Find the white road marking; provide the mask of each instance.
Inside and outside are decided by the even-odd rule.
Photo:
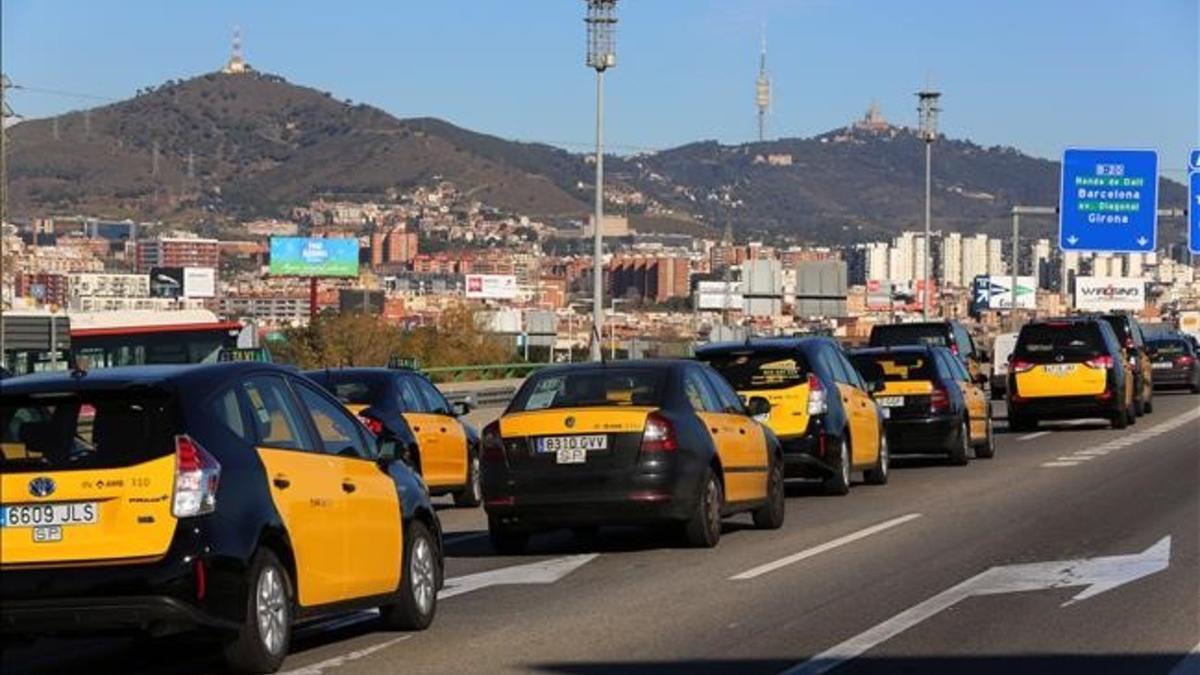
[[[1116,450],[1120,450],[1141,444],[1163,434],[1171,431],[1190,422],[1200,416],[1200,409],[1195,409],[1152,427],[1114,439],[1093,448],[1076,451],[1070,455],[1057,458],[1057,461],[1041,463],[1041,467],[1050,468],[1075,466],[1098,457],[1106,455]]]
[[[1043,467],[1069,467],[1078,466],[1081,462],[1071,461],[1057,461],[1053,462],[1047,462],[1040,465]]]
[[[315,664],[281,672],[279,675],[321,675],[327,669],[339,667],[347,663],[361,659],[412,637],[412,635],[407,635],[389,640],[378,644],[325,660]]]
[[[1016,439],[1019,441],[1026,441],[1035,439],[1044,436],[1051,434],[1049,431],[1040,431],[1021,436]]]
[[[1169,675],[1200,675],[1200,642],[1170,671]]]
[[[1072,462],[1080,462],[1095,459],[1095,457],[1090,455],[1086,455],[1082,453],[1078,453],[1070,456],[1059,457],[1057,461]]]
[[[745,580],[752,579],[795,563],[889,529],[921,517],[921,513],[911,513],[869,527],[763,565],[751,569],[731,577],[730,580]]]
[[[1170,560],[1171,537],[1166,536],[1144,551],[1136,554],[993,567],[952,587],[841,643],[785,671],[780,675],[822,675],[965,599],[974,596],[1085,586],[1083,590],[1062,606],[1069,605],[1166,569]]]
[[[444,587],[438,594],[440,600],[498,585],[550,584],[554,583],[599,556],[599,554],[582,554],[551,559],[544,561],[509,567],[447,579]]]

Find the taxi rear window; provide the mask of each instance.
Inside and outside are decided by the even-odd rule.
[[[1153,341],[1148,344],[1148,348],[1151,353],[1157,356],[1170,356],[1191,355],[1191,350],[1188,344],[1182,341]]]
[[[596,369],[535,375],[524,385],[513,400],[510,412],[600,406],[661,406],[663,402],[665,372],[658,370],[609,369]]]
[[[760,352],[720,355],[704,359],[716,370],[738,391],[783,389],[806,384],[811,370],[807,361],[801,354],[790,352]]]
[[[869,344],[876,347],[909,345],[950,346],[948,331],[944,325],[936,324],[895,324],[877,326],[872,329]]]
[[[60,394],[3,398],[0,405],[0,467],[6,472],[24,472],[97,468],[115,468],[133,465],[171,453],[176,430],[174,405],[167,394],[117,394],[106,392],[93,392],[84,394]]]
[[[860,373],[877,372],[881,373],[885,381],[933,381],[935,377],[935,365],[929,355],[922,353],[918,354],[861,354],[853,355],[849,358]]]
[[[1059,355],[1070,356],[1100,354],[1105,351],[1103,338],[1098,325],[1087,323],[1065,323],[1061,324],[1030,324],[1021,329],[1014,355],[1030,357]]]

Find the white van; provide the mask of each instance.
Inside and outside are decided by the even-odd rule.
[[[1009,358],[1014,350],[1017,338],[1017,333],[1004,333],[996,336],[993,343],[992,354],[992,366],[990,386],[992,400],[1003,400],[1006,390]]]

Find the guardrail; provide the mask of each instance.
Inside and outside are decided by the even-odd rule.
[[[493,380],[522,378],[547,365],[543,363],[510,363],[506,364],[498,364],[463,366],[430,367],[420,369],[425,373],[429,375],[433,381],[441,383],[451,382]]]
[[[504,407],[509,403],[516,392],[516,386],[508,386],[467,391],[443,392],[447,399],[453,403],[472,400],[475,406],[479,408]]]

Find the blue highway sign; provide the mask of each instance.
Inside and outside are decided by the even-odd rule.
[[[1128,252],[1150,252],[1156,249],[1158,180],[1158,160],[1156,151],[1135,150],[1069,149],[1063,155],[1060,200],[1059,246],[1065,251]]]
[[[1189,171],[1194,172],[1200,171],[1200,149],[1194,149],[1190,152],[1189,159]]]
[[[1187,211],[1189,220],[1188,241],[1189,251],[1194,254],[1200,255],[1200,171],[1192,171],[1189,176],[1189,199]]]

